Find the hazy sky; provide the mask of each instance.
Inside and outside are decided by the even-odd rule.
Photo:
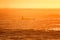
[[[0,8],[60,8],[60,0],[0,0]]]

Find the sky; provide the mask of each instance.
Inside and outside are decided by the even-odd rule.
[[[60,8],[60,0],[0,0],[0,8]]]

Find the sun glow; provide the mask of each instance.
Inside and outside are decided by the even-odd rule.
[[[60,0],[0,0],[0,8],[60,8]]]

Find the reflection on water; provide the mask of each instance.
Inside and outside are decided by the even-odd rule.
[[[30,30],[32,29],[28,30],[23,30],[13,29],[15,30],[7,29],[3,29],[1,30],[0,31],[0,40],[60,40],[60,31],[49,31],[49,32],[41,30]]]

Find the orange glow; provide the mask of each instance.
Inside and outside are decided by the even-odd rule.
[[[8,21],[9,25],[8,24],[5,24],[5,26],[2,26],[6,28],[16,29],[16,28],[19,29],[19,28],[23,28],[23,29],[25,28],[25,29],[28,29],[31,28],[32,29],[33,28],[33,29],[40,29],[40,28],[43,28],[44,29],[44,28],[50,28],[50,27],[59,27],[60,28],[60,26],[50,25],[49,27],[48,24],[56,24],[57,23],[57,24],[60,24],[60,21],[59,21],[60,19],[56,19],[56,21],[54,21],[55,20],[54,18],[60,18],[60,9],[0,9],[0,20],[5,22]],[[48,22],[49,20],[51,21],[51,20],[54,20],[52,22]],[[45,20],[48,20],[48,21],[45,21]],[[8,26],[8,27],[5,27],[5,26]],[[23,17],[23,18],[22,18]],[[47,18],[47,19],[46,18]],[[44,20],[43,20],[44,19]],[[4,23],[3,23],[4,24]],[[45,25],[46,24],[46,25]],[[44,25],[45,25],[45,26]]]
[[[60,0],[0,0],[0,8],[60,8]]]

